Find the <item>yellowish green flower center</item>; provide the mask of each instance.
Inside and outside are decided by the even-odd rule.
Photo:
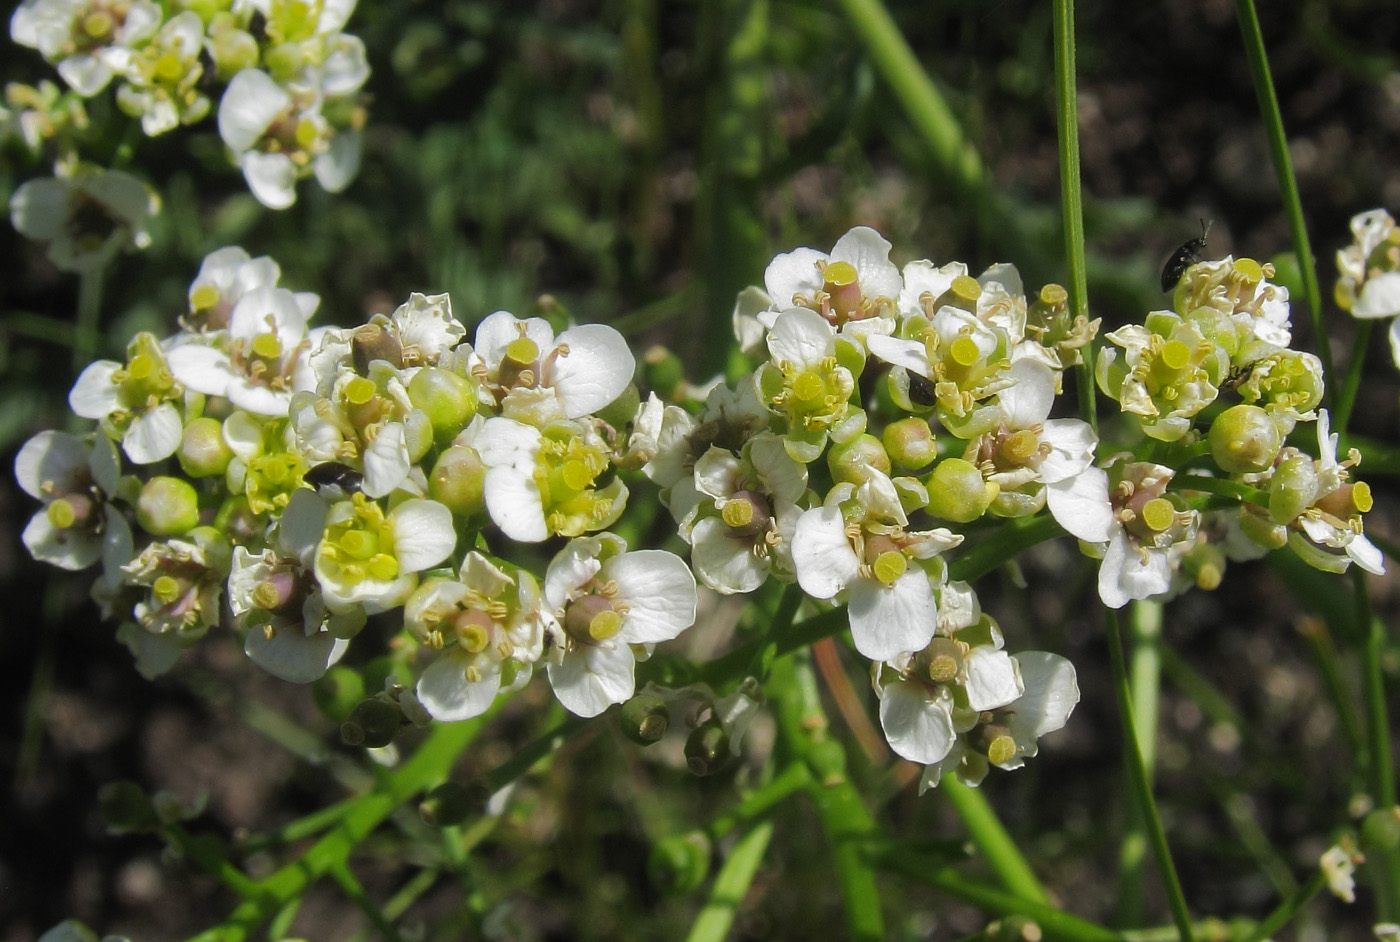
[[[528,337],[522,336],[514,339],[507,345],[504,356],[513,363],[519,366],[530,366],[539,358],[540,352],[538,346]]]
[[[1033,431],[1024,429],[1019,430],[1008,436],[1002,444],[1001,453],[1003,459],[1008,463],[1016,465],[1023,465],[1038,453],[1040,443],[1039,436]]]
[[[955,298],[973,306],[980,296],[982,289],[980,283],[974,278],[968,275],[962,275],[955,277],[948,290]]]
[[[727,502],[721,512],[721,517],[728,526],[734,528],[741,528],[747,526],[754,520],[754,507],[750,501],[742,499],[736,499]]]
[[[1168,499],[1159,497],[1148,501],[1144,505],[1141,512],[1141,520],[1154,532],[1161,532],[1171,526],[1175,519],[1175,508]]]
[[[949,356],[952,361],[962,367],[969,367],[977,363],[981,358],[982,354],[977,344],[970,336],[961,335],[952,342],[949,348]]]
[[[203,284],[190,293],[189,299],[192,309],[196,311],[202,311],[213,307],[218,304],[221,298],[219,290],[213,284]]]
[[[377,393],[377,388],[374,382],[365,377],[356,376],[345,384],[344,395],[347,402],[352,405],[363,405],[372,400]]]
[[[167,51],[157,59],[154,68],[154,73],[157,79],[167,82],[174,82],[185,72],[183,63],[179,56],[173,51]]]
[[[77,515],[71,502],[66,498],[60,498],[48,503],[46,510],[46,517],[55,528],[65,530],[73,527],[77,520]]]
[[[281,356],[282,346],[276,334],[272,332],[258,334],[254,339],[251,346],[252,351],[257,357],[267,360],[272,360]]]
[[[393,553],[394,537],[392,524],[386,517],[381,507],[361,494],[355,494],[353,500],[354,514],[347,519],[331,525],[323,538],[319,552],[323,567],[334,577],[350,583],[357,583],[365,580],[390,581],[399,576],[399,565]]]
[[[1015,756],[1016,750],[1015,740],[1007,733],[1001,733],[992,738],[987,746],[987,759],[994,764],[1001,764],[1009,761]]]
[[[180,581],[169,575],[160,575],[152,584],[152,596],[162,604],[166,605],[176,600],[183,593],[183,587]]]
[[[872,566],[872,571],[876,579],[885,585],[890,586],[903,575],[909,566],[906,557],[897,550],[886,550],[879,554]]]

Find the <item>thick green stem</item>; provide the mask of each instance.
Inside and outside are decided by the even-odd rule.
[[[739,907],[747,894],[772,837],[774,824],[766,820],[755,824],[734,846],[716,878],[708,900],[687,935],[687,942],[722,942],[727,936]]]
[[[1153,601],[1137,601],[1131,605],[1129,622],[1132,645],[1129,667],[1135,734],[1141,750],[1145,774],[1150,782],[1153,775],[1160,694],[1160,638],[1162,622],[1162,603]],[[1119,925],[1141,924],[1144,915],[1146,866],[1149,842],[1146,823],[1139,807],[1130,804],[1119,854],[1119,892],[1117,919]]]
[[[971,838],[1008,890],[1024,899],[1048,905],[1049,897],[1015,842],[1005,829],[980,790],[968,787],[951,774],[942,779],[939,788],[967,827]]]
[[[1368,741],[1368,779],[1374,805],[1380,809],[1393,809],[1396,805],[1396,781],[1391,749],[1383,660],[1386,641],[1386,626],[1372,611],[1367,586],[1366,574],[1355,565],[1351,570],[1357,621],[1365,632],[1362,650]],[[1367,863],[1376,885],[1378,915],[1383,922],[1395,919],[1400,909],[1400,851],[1378,847],[1368,853]]]
[[[1170,851],[1152,790],[1139,741],[1117,613],[1109,610],[1106,614],[1108,642],[1125,744],[1125,761],[1131,794],[1141,813],[1181,942],[1194,942],[1194,934],[1187,905]]]

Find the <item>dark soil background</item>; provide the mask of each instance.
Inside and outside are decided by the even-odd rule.
[[[282,261],[286,285],[323,294],[323,318],[345,322],[396,304],[411,290],[452,290],[458,316],[469,323],[501,306],[525,316],[546,290],[590,321],[663,308],[694,324],[703,305],[702,213],[712,21],[704,3],[544,3],[537,6],[364,0],[351,25],[371,49],[372,129],[362,178],[338,201],[307,192],[292,212],[255,212],[207,133],[146,143],[137,161],[165,191],[167,216],[149,253],[126,260],[108,283],[105,355],[117,353],[136,324],[171,323],[203,253],[231,241]],[[226,916],[234,900],[146,836],[109,836],[97,807],[97,789],[118,778],[210,801],[194,828],[232,841],[283,824],[365,785],[365,767],[301,688],[275,681],[245,661],[234,638],[215,632],[161,681],[144,681],[87,598],[90,575],[61,573],[30,561],[18,536],[34,507],[5,474],[0,496],[0,938],[26,942],[67,916],[142,942],[185,939]],[[1159,726],[1159,790],[1186,891],[1197,917],[1267,914],[1278,896],[1250,854],[1241,822],[1254,821],[1280,851],[1275,863],[1305,879],[1358,789],[1337,715],[1303,635],[1297,593],[1320,605],[1349,591],[1345,579],[1305,584],[1294,571],[1262,563],[1232,568],[1220,592],[1187,596],[1168,605],[1164,639],[1190,673],[1168,673]],[[1291,245],[1229,0],[1185,0],[1168,4],[1082,3],[1078,12],[1082,157],[1089,249],[1113,276],[1090,300],[1108,330],[1156,305],[1159,265],[1210,218],[1210,253],[1273,258]],[[602,723],[518,789],[516,812],[482,848],[473,886],[443,881],[409,912],[432,938],[674,938],[698,902],[660,898],[642,867],[652,838],[691,827],[734,799],[733,776],[693,782],[679,772],[675,750],[642,753]],[[766,250],[728,274],[739,285],[758,280],[771,254],[803,244],[826,248],[852,224],[874,225],[895,244],[896,260],[963,258],[975,269],[1018,256],[999,233],[975,230],[948,181],[942,180],[838,12],[811,3],[773,4],[765,70],[764,168],[751,188]],[[983,580],[983,603],[1004,623],[1010,647],[1044,647],[1074,660],[1085,696],[1070,724],[1025,771],[990,779],[984,788],[1051,888],[1073,912],[1111,923],[1116,904],[1116,842],[1123,811],[1118,726],[1090,572],[1066,544],[1026,558],[1023,589],[1004,574]],[[1380,205],[1400,212],[1400,5],[1379,0],[1263,4],[1261,15],[1326,299],[1351,215]],[[1056,209],[1058,192],[1048,3],[892,3],[892,11],[1004,190],[1037,212]],[[0,421],[5,469],[30,433],[63,424],[72,352],[26,331],[13,311],[65,320],[77,288],[9,230],[0,233]],[[740,939],[828,938],[840,904],[814,821],[799,808],[780,816],[778,837],[737,924]],[[956,939],[986,924],[976,912],[892,878],[886,907],[900,938]],[[1367,359],[1353,431],[1396,441],[1398,374],[1379,332]],[[464,774],[507,757],[540,723],[548,693],[537,683],[464,762]],[[1357,907],[1322,899],[1278,939],[1363,940],[1372,898],[1363,886]],[[382,900],[415,870],[410,820],[356,865],[361,880]],[[314,941],[366,932],[364,916],[324,886],[310,893],[292,931]],[[959,827],[935,793],[919,798],[908,785],[881,812],[904,833],[952,839]],[[1182,676],[1211,680],[1244,723],[1222,723],[1182,691]],[[1378,501],[1367,527],[1400,540],[1394,479],[1371,477]],[[16,47],[6,54],[6,76],[30,82],[47,73],[35,54]],[[670,340],[690,363],[703,361],[692,331],[660,327],[637,341]],[[1352,325],[1329,304],[1327,327],[1339,361],[1351,352]],[[7,186],[46,172],[11,152],[0,165]],[[1395,616],[1394,575],[1370,580],[1379,612]],[[1307,310],[1294,305],[1295,345],[1310,350]],[[352,659],[373,657],[374,630],[357,640]],[[1027,273],[1028,285],[1065,278],[1060,269]],[[868,708],[860,664],[845,665]],[[858,773],[882,783],[882,756]],[[1165,904],[1152,898],[1148,910],[1166,924]]]

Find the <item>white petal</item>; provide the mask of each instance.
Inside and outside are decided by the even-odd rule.
[[[1005,416],[1008,427],[1012,429],[1028,429],[1045,421],[1049,414],[1055,398],[1053,373],[1049,367],[1038,361],[1022,359],[1014,363],[1006,375],[1009,385],[999,393],[999,404]]]
[[[259,202],[271,209],[286,209],[293,205],[296,199],[295,185],[298,175],[297,167],[285,153],[266,153],[247,151],[241,156],[240,165],[250,190]]]
[[[1064,726],[1080,698],[1075,669],[1067,659],[1047,652],[1033,651],[1016,655],[1026,692],[1016,701],[1010,724],[1015,739],[1033,741]]]
[[[526,475],[532,474],[542,439],[540,431],[532,426],[508,418],[492,417],[484,422],[471,444],[477,451],[487,469],[512,468]]]
[[[374,440],[365,451],[363,456],[364,476],[362,489],[366,496],[377,498],[389,495],[409,474],[411,463],[402,423],[392,422],[382,426]]]
[[[788,253],[779,254],[770,263],[765,272],[765,286],[768,294],[778,308],[786,308],[794,303],[794,298],[799,295],[809,298],[823,287],[824,279],[817,263],[827,261],[828,256],[812,248],[802,247]]]
[[[631,643],[657,643],[673,639],[695,622],[697,593],[695,580],[689,569],[679,557],[669,552],[658,550],[642,550],[623,554],[605,561],[600,577],[618,583],[619,598],[629,607],[619,639]]]
[[[923,649],[933,638],[937,625],[937,605],[927,574],[915,566],[888,587],[874,579],[858,578],[851,583],[848,609],[853,640],[858,651],[870,659],[880,661]]]
[[[235,75],[225,89],[220,102],[217,122],[223,142],[237,154],[249,150],[291,103],[291,96],[266,73],[256,69],[244,69]]]
[[[803,368],[815,366],[822,358],[833,354],[835,347],[835,335],[830,325],[816,312],[806,308],[794,308],[779,315],[768,337],[768,346],[773,363],[789,362]]]
[[[1145,560],[1119,527],[1112,536],[1101,564],[1098,585],[1101,600],[1110,608],[1121,608],[1131,600],[1139,600],[1166,593],[1170,585],[1170,570],[1166,554],[1161,552],[1148,552]]]
[[[1107,473],[1101,469],[1089,467],[1076,476],[1047,486],[1047,504],[1054,519],[1068,532],[1080,539],[1093,543],[1106,542],[1111,536],[1115,522],[1107,488],[1108,480]]]
[[[602,409],[618,397],[633,379],[635,360],[626,341],[618,331],[609,326],[596,324],[575,327],[561,333],[555,342],[561,347],[567,346],[569,354],[555,358],[551,367],[546,370],[546,381],[553,384],[564,407],[566,418],[577,418]]]
[[[101,360],[93,363],[83,370],[70,392],[68,399],[70,407],[77,416],[90,419],[102,419],[119,407],[118,388],[111,377],[122,367],[118,363],[108,360]]]
[[[179,411],[171,402],[165,402],[133,419],[123,438],[123,450],[134,464],[148,464],[163,460],[173,454],[180,445],[183,432],[183,422]]]
[[[797,519],[792,550],[793,560],[800,585],[807,594],[819,599],[831,599],[859,574],[859,561],[845,533],[845,522],[839,507],[824,506],[806,511]]]
[[[465,720],[481,715],[491,706],[500,690],[501,682],[501,668],[499,662],[491,658],[473,656],[459,648],[453,648],[442,655],[425,669],[416,686],[416,696],[435,720],[451,722]],[[466,673],[467,667],[475,667],[479,678],[475,681],[468,680]]]
[[[497,311],[483,319],[478,326],[475,336],[474,348],[491,371],[498,368],[509,343],[522,336],[521,330],[523,326],[525,337],[534,342],[542,355],[555,347],[554,333],[547,322],[540,318],[519,319],[505,311]]]
[[[1386,272],[1369,279],[1364,284],[1351,312],[1355,317],[1369,319],[1400,315],[1400,272]]]
[[[972,649],[964,660],[967,680],[963,686],[967,694],[969,708],[977,712],[992,710],[1008,705],[1020,698],[1025,689],[1017,668],[1017,662],[1005,651],[995,650],[985,644]]]
[[[870,335],[865,340],[872,355],[887,363],[901,367],[927,379],[931,371],[925,345],[918,341],[880,335]]]
[[[596,646],[582,646],[579,650],[566,653],[561,663],[548,665],[548,676],[556,696],[564,707],[576,715],[587,718],[600,714],[613,704],[623,702],[631,697],[635,689],[634,657],[630,648],[621,642]]]
[[[947,704],[941,697],[930,701],[928,692],[922,685],[908,682],[897,682],[887,686],[880,702],[880,720],[887,740],[893,750],[902,757],[911,761],[926,764],[937,763],[947,756],[955,740],[954,726]]]
[[[46,511],[40,510],[33,515],[22,533],[22,541],[34,559],[68,570],[77,571],[89,567],[101,557],[102,547],[100,538],[89,531],[56,528],[49,520]]]
[[[188,343],[170,350],[166,355],[167,363],[173,376],[190,390],[214,396],[226,396],[230,383],[237,378],[232,369],[227,355],[212,347],[196,343]]]
[[[65,493],[78,486],[88,472],[89,448],[83,441],[74,435],[53,430],[44,430],[26,441],[16,458],[14,468],[17,481],[25,492],[37,500],[47,500],[53,497],[42,489],[43,482],[54,482],[57,493]]]
[[[890,243],[875,230],[869,227],[860,226],[851,229],[838,240],[831,253],[832,260],[846,261],[856,268],[862,295],[867,298],[884,297],[895,300],[899,297],[903,284],[899,269],[889,261]]]
[[[266,671],[284,680],[295,683],[308,683],[320,678],[337,658],[337,638],[328,632],[318,631],[308,636],[299,626],[286,626],[275,631],[270,640],[260,628],[250,628],[245,639],[245,654]],[[341,642],[340,646],[342,653],[345,645]]]
[[[12,194],[9,204],[12,224],[20,233],[33,240],[44,242],[54,240],[62,233],[70,215],[71,183],[57,178],[41,178],[25,182]]]
[[[540,542],[548,537],[549,533],[543,510],[542,496],[532,476],[509,467],[487,469],[484,488],[484,499],[490,517],[507,537],[522,542]]]
[[[313,173],[322,188],[331,193],[339,193],[349,186],[359,171],[363,147],[362,133],[353,129],[337,132],[331,139],[328,150],[318,155],[313,164]]]
[[[291,496],[278,522],[277,541],[283,552],[299,560],[303,566],[311,566],[314,560],[314,552],[323,536],[329,505],[325,499],[309,488],[299,488]]]
[[[1349,557],[1353,560],[1363,569],[1375,575],[1381,575],[1385,574],[1384,556],[1382,552],[1363,535],[1357,535],[1347,543],[1346,550]]]
[[[447,507],[435,501],[419,499],[410,499],[400,504],[390,512],[389,517],[393,524],[394,538],[394,552],[401,572],[417,572],[432,567],[448,557],[455,547],[456,537],[451,514]]]
[[[767,579],[768,567],[753,551],[752,540],[733,538],[728,527],[718,517],[707,517],[697,522],[691,533],[691,562],[696,573],[707,586],[723,594],[746,593],[758,588]]]

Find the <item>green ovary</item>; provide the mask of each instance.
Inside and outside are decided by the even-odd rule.
[[[355,583],[369,579],[377,581],[391,581],[399,576],[399,566],[392,552],[393,542],[393,529],[379,505],[357,493],[354,499],[354,515],[344,521],[332,525],[327,531],[321,545],[320,555],[323,566],[331,573],[346,582]]]

